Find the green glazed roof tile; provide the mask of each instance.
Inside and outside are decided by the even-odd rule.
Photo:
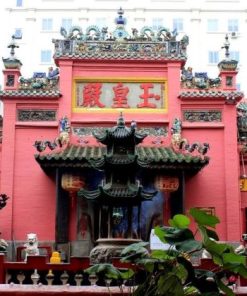
[[[189,154],[175,151],[170,147],[161,146],[159,147],[147,147],[141,146],[136,148],[137,160],[138,166],[149,169],[178,169],[199,170],[209,163],[209,158],[205,156]],[[106,151],[105,147],[97,146],[81,146],[71,145],[62,150],[55,150],[47,153],[47,151],[35,155],[35,158],[42,168],[50,167],[95,167],[104,165]],[[119,156],[119,161],[113,160],[120,165],[125,162],[121,160],[121,156]]]

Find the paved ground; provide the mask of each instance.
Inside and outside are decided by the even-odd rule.
[[[26,285],[6,284],[2,284],[0,287],[0,296],[22,296],[26,295],[47,296],[69,295],[84,296],[110,296],[129,295],[130,289],[126,287],[124,289],[124,293],[121,292],[119,287],[111,287],[110,289],[111,295],[109,292],[108,288],[104,287],[92,286],[56,286],[34,285]]]

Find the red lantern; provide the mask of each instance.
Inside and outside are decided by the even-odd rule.
[[[79,191],[80,189],[80,188],[84,187],[85,183],[84,179],[82,176],[69,174],[63,174],[62,176],[61,185],[64,190],[70,192],[68,193],[73,194]]]
[[[173,192],[177,190],[179,186],[179,179],[176,177],[161,176],[157,176],[155,182],[155,186],[158,190],[166,192]]]

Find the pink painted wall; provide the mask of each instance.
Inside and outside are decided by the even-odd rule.
[[[155,114],[155,112],[147,114],[136,113],[134,114],[125,114],[126,123],[134,119],[139,123],[151,124],[161,122],[170,125],[175,117],[182,118],[182,109],[211,109],[222,110],[223,116],[223,122],[219,123],[198,123],[192,124],[185,122],[184,125],[183,136],[191,142],[206,142],[210,143],[211,148],[208,154],[211,159],[209,166],[205,167],[199,174],[187,181],[186,186],[186,209],[194,206],[205,207],[213,206],[216,210],[216,214],[221,218],[221,224],[217,227],[222,240],[239,240],[241,236],[241,227],[240,194],[238,185],[239,171],[239,165],[237,149],[237,140],[236,109],[234,105],[225,105],[225,101],[217,99],[203,100],[196,100],[189,102],[181,102],[178,98],[180,87],[180,63],[171,62],[167,64],[157,63],[150,63],[146,65],[135,63],[127,65],[107,63],[108,70],[105,64],[97,63],[85,63],[83,69],[77,64],[73,69],[73,74],[75,78],[96,78],[100,77],[104,78],[121,77],[143,78],[147,77],[166,78],[168,81],[168,114]],[[91,113],[85,114],[71,114],[72,118],[75,122],[92,123],[110,123],[115,122],[118,111],[114,110],[116,112],[106,113],[95,112],[93,118]],[[165,143],[169,145],[169,136]]]
[[[204,124],[204,127],[199,124],[191,124],[191,130],[188,123],[183,135],[192,142],[206,142],[210,143],[210,149],[207,155],[211,158],[208,166],[204,168],[201,172],[186,183],[186,206],[188,209],[193,206],[204,207],[215,207],[216,215],[220,217],[221,222],[218,228],[222,240],[231,240],[236,241],[240,240],[242,231],[240,202],[239,175],[239,156],[237,150],[237,130],[235,106],[229,105],[223,105],[224,116],[222,124]],[[213,107],[220,108],[220,105]]]
[[[13,196],[14,196],[14,203],[13,214],[15,218],[13,222],[14,237],[18,240],[22,239],[26,233],[31,232],[37,233],[40,240],[54,240],[55,228],[54,229],[55,215],[55,205],[56,199],[55,182],[54,178],[47,176],[35,160],[33,156],[36,151],[32,146],[36,139],[41,139],[45,137],[49,139],[55,138],[57,133],[57,129],[38,128],[34,128],[18,128],[16,131],[15,167],[14,180],[15,180]],[[23,224],[23,219],[27,221]]]
[[[60,70],[60,79],[66,81],[60,85],[63,98],[61,99],[60,112],[61,116],[66,113],[69,117],[68,113],[70,109],[71,122],[79,122],[84,124],[97,123],[109,123],[114,124],[119,113],[119,110],[115,110],[107,112],[101,112],[93,111],[93,117],[91,112],[87,113],[71,113],[71,103],[70,99],[72,94],[72,83],[74,78],[110,78],[108,79],[119,77],[119,79],[124,78],[140,79],[143,78],[154,78],[167,79],[168,72],[166,63],[148,63],[144,64],[140,63],[107,63],[93,62],[89,63],[87,62],[83,63],[83,66],[78,62],[74,64],[72,69],[71,62],[59,62]],[[126,122],[129,122],[134,119],[139,122],[162,122],[167,121],[168,114],[156,114],[148,113],[144,114],[123,112]],[[181,64],[178,63],[170,63],[176,65],[177,71]],[[180,77],[180,71],[176,73]],[[174,88],[168,86],[168,90]]]
[[[219,109],[223,111],[223,121],[219,123],[183,123],[183,137],[187,138],[190,143],[197,142],[208,142],[211,147],[208,154],[211,159],[209,165],[192,178],[186,178],[185,202],[186,210],[193,206],[206,207],[215,207],[216,213],[221,218],[221,223],[218,228],[221,240],[240,240],[243,222],[241,218],[240,192],[238,184],[239,172],[239,164],[237,148],[237,140],[236,109],[234,105],[225,105],[224,100],[201,100],[181,101],[178,97],[180,89],[180,72],[181,64],[177,62],[119,63],[81,62],[63,61],[57,60],[60,71],[60,89],[62,96],[57,103],[58,113],[58,119],[65,115],[69,116],[72,125],[86,125],[90,126],[115,123],[120,110],[105,112],[72,113],[71,103],[73,82],[73,78],[98,78],[131,77],[136,79],[147,78],[163,78],[168,80],[168,114],[161,114],[154,111],[150,113],[124,113],[125,119],[127,123],[134,119],[139,123],[144,123],[151,126],[155,123],[160,123],[170,128],[175,117],[182,117],[182,109]],[[16,123],[16,113],[17,103],[25,106],[48,107],[51,101],[40,101],[35,98],[18,100],[13,99],[4,101],[4,115],[2,159],[1,167],[2,171],[1,190],[11,197],[6,208],[0,214],[0,224],[3,237],[7,239],[24,240],[27,232],[36,232],[41,240],[54,240],[55,230],[55,205],[56,199],[54,179],[46,175],[36,162],[34,158],[35,149],[32,145],[36,140],[53,139],[58,135],[58,122],[52,124]],[[166,144],[170,144],[170,136],[167,137]],[[70,234],[71,239],[75,237],[75,232]]]
[[[217,229],[221,235],[222,240],[226,240],[226,207],[225,192],[226,190],[224,182],[225,175],[224,168],[224,157],[221,156],[224,154],[224,148],[222,144],[224,136],[222,128],[209,130],[207,129],[200,128],[192,130],[186,131],[186,138],[191,139],[191,142],[206,142],[210,143],[210,148],[208,155],[210,158],[210,163],[196,175],[190,178],[187,178],[186,187],[186,209],[188,210],[192,207],[215,207],[215,214],[220,217],[221,222]]]
[[[3,127],[4,138],[3,140],[1,170],[2,168],[1,191],[10,196],[6,206],[1,212],[0,222],[1,226],[2,237],[8,240],[26,240],[26,233],[33,232],[38,234],[39,240],[54,240],[55,224],[55,204],[56,200],[54,179],[46,175],[35,160],[34,155],[38,151],[32,146],[37,139],[54,139],[57,135],[57,123],[46,123],[46,124],[27,122],[24,123],[16,122],[16,106],[19,106],[20,101],[11,100],[10,102],[5,101],[4,116],[5,119]],[[28,100],[26,107],[29,106],[33,108],[37,101]],[[39,104],[40,109],[44,102],[46,107],[51,103],[46,101]]]

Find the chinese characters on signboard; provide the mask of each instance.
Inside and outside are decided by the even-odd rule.
[[[76,94],[76,108],[97,108],[101,109],[108,108],[123,108],[127,109],[132,108],[138,108],[159,109],[164,108],[165,92],[165,84],[161,82],[157,82],[153,83],[149,82],[137,82],[133,83],[129,82],[77,82],[75,96]]]
[[[157,189],[166,192],[173,192],[177,190],[178,190],[179,186],[179,179],[177,177],[161,176],[158,175],[155,180],[155,185]]]

